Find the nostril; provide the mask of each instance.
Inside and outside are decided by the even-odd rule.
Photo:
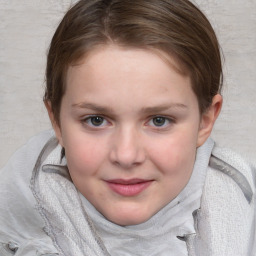
[[[129,168],[136,167],[138,164],[139,166],[139,163],[126,161],[118,160],[120,161],[116,160],[118,161],[113,161],[114,165],[119,166],[126,169],[131,169]]]

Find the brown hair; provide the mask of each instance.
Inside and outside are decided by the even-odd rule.
[[[220,91],[222,84],[222,68],[220,51],[218,42],[213,29],[208,20],[200,10],[187,0],[80,0],[76,5],[67,12],[58,27],[52,39],[48,54],[46,74],[46,87],[44,100],[50,102],[55,119],[59,125],[59,118],[61,102],[63,96],[65,92],[65,80],[68,67],[78,60],[92,49],[102,44],[113,43],[129,47],[150,48],[157,49],[163,51],[169,55],[178,59],[189,73],[192,81],[192,88],[197,97],[201,114],[210,106],[213,97]]]

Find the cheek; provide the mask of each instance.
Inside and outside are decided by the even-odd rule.
[[[65,144],[66,157],[69,170],[71,175],[86,176],[93,175],[98,172],[97,171],[104,160],[105,158],[105,149],[99,144],[94,141],[91,142],[90,139],[81,139],[81,138],[77,140],[73,138],[71,138],[73,139],[69,142]]]
[[[196,137],[188,133],[181,133],[176,135],[159,142],[155,146],[151,146],[151,150],[150,154],[153,161],[159,168],[163,172],[168,175],[178,175],[182,173],[190,174],[193,168],[194,163],[195,159],[196,149]]]

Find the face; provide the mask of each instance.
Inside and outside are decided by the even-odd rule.
[[[62,100],[60,115],[60,127],[55,124],[55,131],[60,143],[64,148],[71,177],[78,190],[89,200],[91,204],[109,220],[120,225],[135,225],[146,221],[177,196],[188,182],[192,172],[195,159],[196,148],[205,141],[207,136],[202,135],[202,120],[199,113],[198,101],[191,88],[190,78],[177,72],[175,61],[169,58],[168,62],[153,50],[129,49],[110,45],[96,49],[92,52],[78,64],[70,67],[67,74],[67,88]]]

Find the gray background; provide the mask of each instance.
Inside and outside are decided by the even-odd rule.
[[[74,0],[0,0],[0,146],[0,167],[3,166],[16,149],[26,142],[29,137],[41,131],[51,128],[42,100],[44,85],[44,74],[46,54],[50,40],[59,21]],[[197,0],[195,1],[206,14],[212,23],[216,31],[225,56],[224,69],[224,106],[220,117],[216,124],[212,137],[222,146],[229,147],[240,153],[252,161],[256,163],[256,113],[256,0]]]

